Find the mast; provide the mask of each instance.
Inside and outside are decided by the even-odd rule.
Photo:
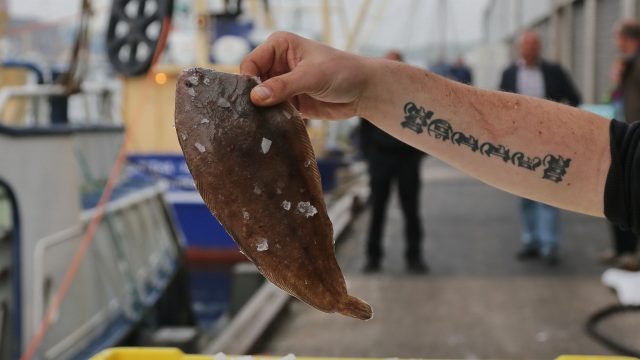
[[[6,26],[8,21],[8,8],[7,1],[5,0],[0,0],[0,38],[4,37],[5,35]]]
[[[354,51],[356,47],[356,42],[359,34],[362,28],[368,11],[370,6],[370,0],[363,0],[360,5],[360,7],[354,24],[348,35],[346,47],[346,51]]]
[[[332,30],[332,24],[331,7],[330,0],[322,0],[322,11],[323,29],[323,33],[322,42],[328,45],[333,46]]]

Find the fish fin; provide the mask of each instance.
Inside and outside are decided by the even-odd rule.
[[[302,139],[302,144],[304,148],[304,158],[308,161],[310,161],[310,164],[308,168],[311,172],[318,185],[322,184],[321,183],[320,175],[316,160],[315,154],[303,119],[293,105],[288,104],[288,110],[296,114],[290,118],[295,122],[296,131],[298,136],[298,139]]]
[[[371,306],[365,302],[358,298],[353,296],[348,296],[346,300],[341,304],[341,308],[339,311],[341,314],[362,320],[370,320],[373,316],[373,312]]]

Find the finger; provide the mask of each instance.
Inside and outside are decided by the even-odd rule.
[[[259,46],[246,56],[240,64],[240,73],[245,75],[256,76],[260,76],[268,73],[275,61],[275,52],[273,43],[266,43]]]
[[[254,88],[251,93],[251,99],[254,104],[261,106],[268,106],[277,104],[283,102],[292,97],[300,94],[313,93],[318,89],[322,87],[321,80],[319,77],[310,72],[298,67],[294,71],[271,78]]]
[[[295,38],[295,35],[284,32],[277,32],[268,37],[266,42],[255,49],[244,58],[240,65],[240,73],[253,76],[263,76],[269,73],[272,68],[277,67],[282,67],[287,64],[278,64],[278,62],[286,62],[286,53],[289,46],[289,42]]]

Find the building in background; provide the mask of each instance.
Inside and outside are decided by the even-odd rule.
[[[540,33],[543,43],[543,54],[545,58],[561,63],[570,73],[583,95],[585,103],[598,103],[603,101],[610,89],[609,70],[614,60],[619,56],[613,41],[613,27],[619,19],[639,16],[640,0],[491,0],[485,11],[484,27],[485,41],[468,54],[468,60],[477,75],[476,82],[478,86],[493,89],[497,88],[500,72],[514,57],[514,44],[520,31],[527,28],[535,29]]]

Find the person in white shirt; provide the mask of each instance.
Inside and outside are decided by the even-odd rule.
[[[520,58],[503,72],[500,86],[501,90],[538,98],[543,98],[576,106],[580,103],[580,96],[566,72],[558,65],[541,59],[541,42],[538,34],[533,31],[526,31],[519,38],[519,52]],[[542,257],[546,263],[552,265],[558,263],[559,221],[559,212],[557,208],[545,204],[522,198],[521,203],[523,226],[521,238],[523,244],[521,249],[517,254],[517,259],[524,260]],[[542,163],[543,159],[538,158],[530,160],[536,163]]]

